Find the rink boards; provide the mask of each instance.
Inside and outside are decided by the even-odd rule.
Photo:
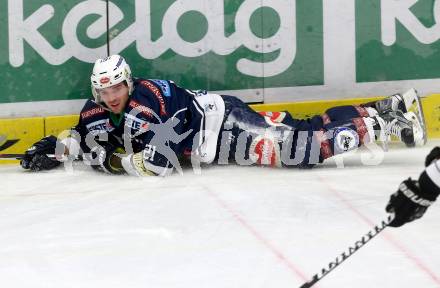
[[[58,135],[65,130],[69,129],[77,123],[79,115],[65,115],[61,116],[55,116],[11,119],[0,119],[0,153],[22,153],[34,143],[43,137],[49,135]],[[250,106],[257,111],[288,111],[298,118],[306,118],[323,112],[327,109],[331,107],[343,105],[364,103],[378,99],[379,97],[374,98],[350,99],[343,100],[315,101],[289,103],[257,104]],[[440,94],[434,94],[423,99],[423,103],[429,138],[440,138]],[[16,161],[2,160],[0,164],[12,163]],[[16,143],[5,149],[2,147],[7,147],[11,141]]]

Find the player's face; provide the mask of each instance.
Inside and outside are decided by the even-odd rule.
[[[102,100],[111,111],[116,114],[120,114],[124,109],[128,100],[129,96],[129,90],[125,82],[123,82],[110,87],[99,90],[99,94]]]

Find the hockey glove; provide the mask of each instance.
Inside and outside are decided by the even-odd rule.
[[[134,153],[122,158],[121,163],[127,173],[133,176],[139,176],[137,177],[147,176],[151,176],[158,175],[151,171],[149,170],[145,167],[144,156],[145,151],[140,151],[142,152]]]
[[[91,151],[91,155],[92,159],[90,161],[92,167],[96,170],[111,174],[123,174],[125,171],[120,163],[120,155],[126,153],[122,147],[118,147],[108,142],[98,142],[99,146],[94,147]]]
[[[47,154],[55,154],[56,147],[57,143],[57,138],[54,136],[48,136],[35,143],[25,153],[23,158],[20,163],[24,169],[28,169],[32,171],[49,170],[59,166],[61,162],[55,159],[48,157]]]
[[[439,189],[434,185],[425,172],[421,176],[418,182],[410,178],[402,182],[397,192],[392,195],[386,207],[386,211],[390,213],[394,213],[394,220],[388,225],[392,227],[398,227],[422,217],[428,208],[436,199],[438,195],[437,189]],[[428,179],[430,183],[426,185]],[[434,187],[430,187],[431,183]]]
[[[440,147],[435,147],[428,155],[426,158],[425,162],[425,166],[429,166],[434,160],[440,159]]]

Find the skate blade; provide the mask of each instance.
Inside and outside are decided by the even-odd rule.
[[[416,141],[416,146],[424,146],[427,142],[427,134],[426,123],[423,110],[421,99],[416,90],[413,88],[403,94],[403,96],[408,112],[412,112],[418,121],[414,124],[420,127],[414,127],[418,132],[418,134],[421,134],[420,139]]]

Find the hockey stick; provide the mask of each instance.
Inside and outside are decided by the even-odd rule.
[[[20,160],[24,158],[24,154],[0,154],[0,160]],[[54,154],[47,154],[45,155],[51,159],[56,159],[56,155]]]
[[[19,160],[23,158],[24,156],[24,154],[0,154],[0,160]]]
[[[307,288],[311,287],[327,275],[342,263],[376,236],[386,228],[394,218],[394,215],[390,214],[387,219],[382,221],[379,225],[374,226],[374,230],[370,231],[365,235],[360,240],[356,241],[354,245],[349,247],[348,249],[336,257],[334,261],[331,262],[319,272],[313,276],[312,280],[303,284],[300,288]]]

